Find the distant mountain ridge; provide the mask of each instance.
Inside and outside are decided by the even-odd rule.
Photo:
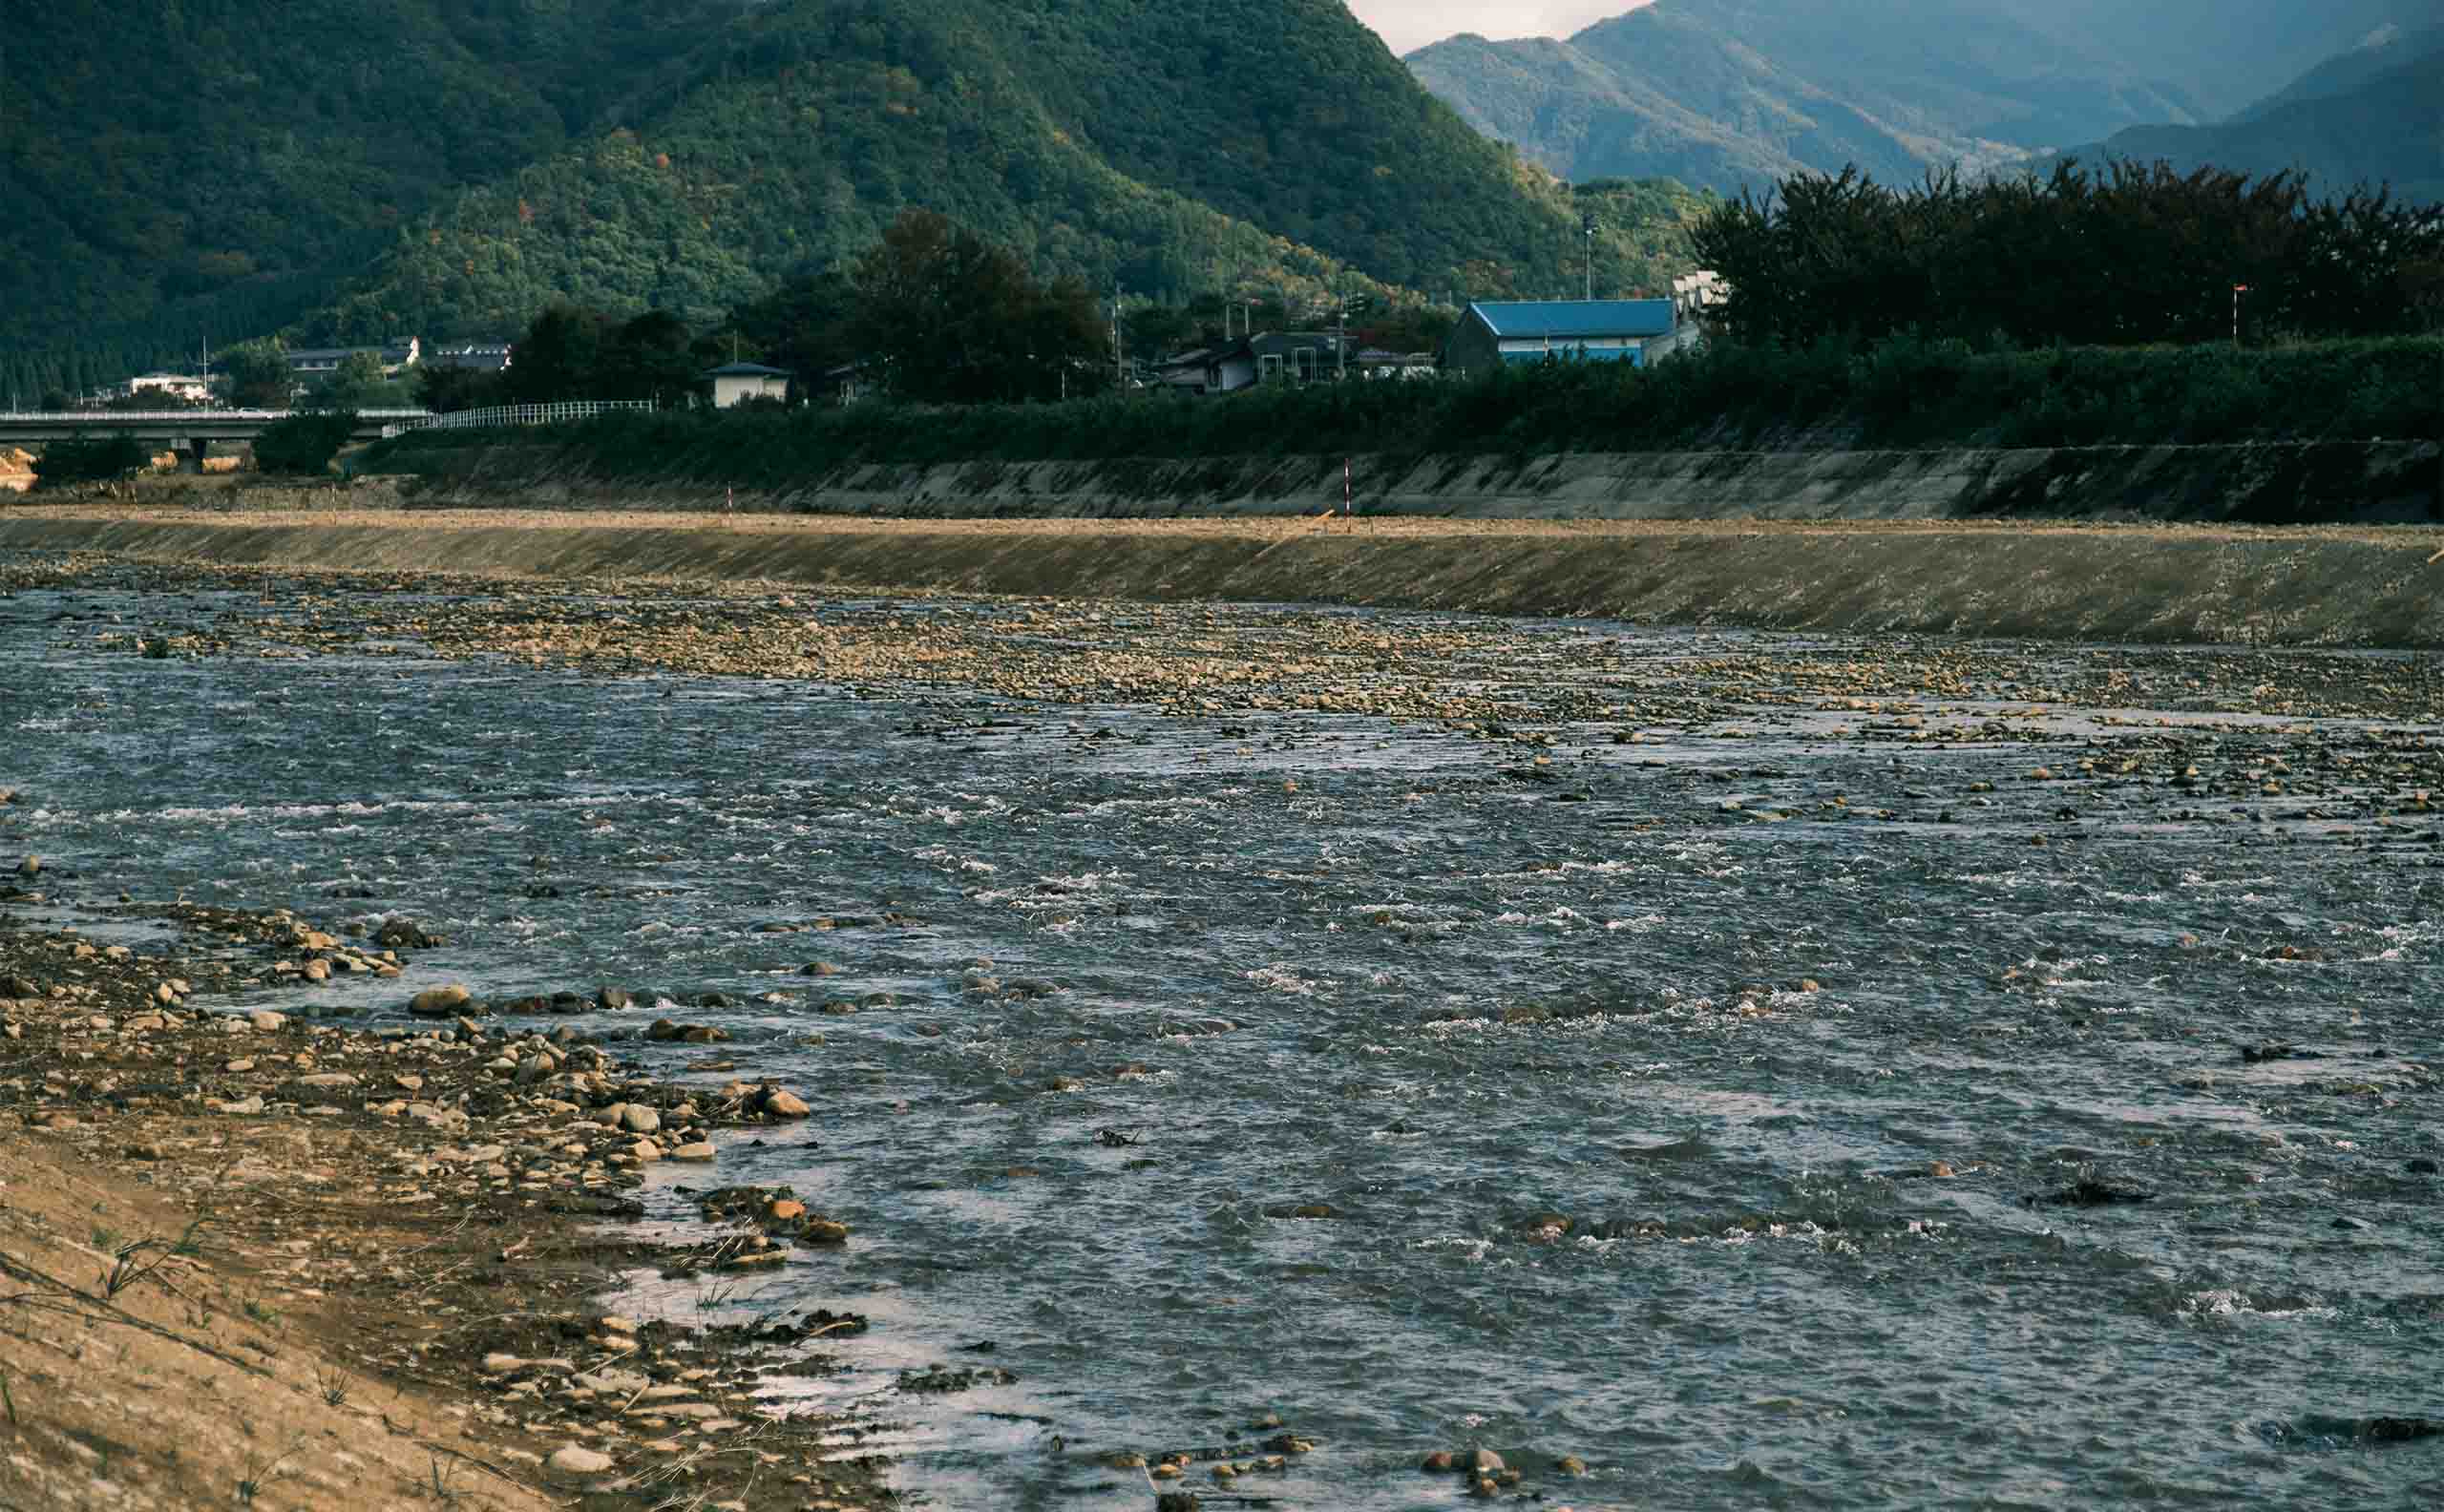
[[[1911,178],[1932,166],[1987,167],[2135,124],[2208,119],[2207,109],[2182,89],[2094,47],[1995,8],[1991,0],[1887,0],[1874,7],[1827,8],[1817,0],[1659,0],[1559,41],[1495,42],[1464,35],[1412,53],[1406,61],[1422,80],[1483,132],[1516,143],[1525,155],[1566,178],[1661,174],[1726,192],[1805,169],[1831,172],[1853,163],[1884,179]]]
[[[2145,75],[2168,79],[2203,108],[2206,119],[2223,119],[2279,90],[2311,64],[2355,49],[2390,28],[2414,32],[2436,22],[2435,0],[1990,0],[1994,7],[2051,36],[2075,38],[2104,55],[2127,61]],[[2081,134],[2080,140],[2107,134],[2098,131]]]
[[[2362,185],[2389,184],[2401,200],[2444,205],[2444,26],[2401,33],[2329,60],[2226,122],[2205,126],[2148,126],[2124,130],[2100,142],[2065,153],[2087,159],[2167,160],[2184,171],[2207,165],[2260,176],[2298,171],[2318,194],[2339,194]]]
[[[2290,105],[2351,94],[2378,80],[2382,75],[2444,50],[2444,23],[2413,30],[2389,25],[2364,42],[2325,61],[2280,90],[2236,114],[2224,124],[2238,124],[2261,118]]]

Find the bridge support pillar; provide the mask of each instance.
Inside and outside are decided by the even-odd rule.
[[[179,457],[179,471],[183,473],[202,473],[212,444],[209,438],[196,437],[173,444]]]

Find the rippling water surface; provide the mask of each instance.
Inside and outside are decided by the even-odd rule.
[[[2084,808],[2024,781],[2032,764],[2112,736],[2066,716],[2062,747],[1863,744],[1773,713],[1745,739],[1668,732],[1636,746],[1565,728],[1542,782],[1516,751],[1375,720],[1254,714],[1210,719],[666,677],[622,680],[392,658],[155,662],[68,649],[55,613],[159,615],[158,603],[82,592],[0,600],[0,773],[33,795],[10,822],[83,892],[293,907],[320,920],[401,911],[454,937],[415,972],[498,997],[609,982],[747,1004],[686,1014],[734,1030],[738,1062],[805,1090],[818,1110],[803,1136],[724,1153],[723,1181],[786,1182],[858,1232],[741,1301],[853,1307],[876,1320],[823,1399],[862,1403],[888,1422],[909,1489],[945,1506],[1145,1507],[1144,1480],[1101,1466],[1102,1453],[1216,1444],[1271,1410],[1320,1448],[1255,1487],[1305,1507],[1409,1509],[1459,1500],[1413,1468],[1426,1448],[1484,1442],[1577,1506],[2404,1505],[2444,1496],[2444,1443],[2354,1444],[2355,1420],[2444,1411],[2444,1211],[2411,1159],[2437,1155],[2444,874],[2408,833],[2352,846],[2280,817]],[[924,1402],[890,1391],[899,1369],[943,1361],[1000,1365],[1018,1382]],[[2138,1206],[2030,1207],[2084,1180],[2157,1193]],[[1592,626],[1651,657],[1731,640]],[[2273,1040],[2324,1055],[2246,1064],[2236,1047]],[[1593,1467],[1574,1484],[1545,1474],[1566,1453]]]

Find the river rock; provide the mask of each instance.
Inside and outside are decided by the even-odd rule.
[[[637,1103],[622,1104],[619,1114],[619,1126],[628,1131],[641,1134],[651,1134],[660,1131],[662,1122],[659,1113],[651,1107]]]
[[[677,1162],[710,1163],[717,1158],[717,1147],[708,1142],[698,1141],[679,1144],[670,1153],[670,1159]]]
[[[409,1011],[412,1016],[430,1018],[448,1018],[458,1014],[474,999],[471,991],[463,985],[453,984],[419,992],[410,1002]]]
[[[248,1014],[248,1022],[258,1032],[274,1033],[285,1027],[287,1020],[284,1015],[270,1011],[259,1010]]]
[[[761,1111],[770,1116],[789,1119],[806,1118],[811,1114],[811,1107],[801,1099],[784,1089],[772,1088],[766,1092],[761,1102]]]
[[[577,1477],[598,1475],[609,1471],[614,1462],[607,1454],[572,1444],[556,1451],[545,1461],[547,1468],[556,1474]]]
[[[437,938],[429,934],[411,920],[402,917],[394,917],[386,921],[374,934],[375,944],[386,949],[423,949],[441,943]]]
[[[599,988],[596,997],[596,1006],[606,1011],[618,1011],[626,1009],[630,1004],[630,995],[625,989],[605,985]]]

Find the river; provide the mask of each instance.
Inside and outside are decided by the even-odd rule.
[[[1490,1446],[1550,1502],[1585,1507],[2401,1506],[2444,1497],[2444,1441],[2370,1442],[2370,1419],[2444,1415],[2443,850],[2424,800],[2444,737],[2424,704],[2377,716],[2209,714],[2163,702],[2048,701],[1957,684],[1850,709],[1804,693],[1621,736],[1625,721],[1470,733],[1433,720],[1030,701],[939,685],[600,672],[427,655],[388,636],[307,655],[243,639],[213,655],[146,658],[131,636],[282,612],[255,588],[162,593],[102,578],[0,598],[0,783],[25,789],[9,832],[86,897],[186,898],[353,920],[398,912],[452,938],[413,974],[497,998],[617,983],[733,1033],[732,1058],[815,1102],[802,1137],[724,1150],[722,1181],[790,1184],[855,1237],[734,1293],[645,1288],[642,1300],[700,1312],[822,1304],[875,1319],[804,1396],[868,1415],[925,1505],[1142,1510],[1148,1482],[1106,1456],[1263,1441],[1275,1414],[1316,1450],[1236,1484],[1292,1506],[1398,1510],[1459,1502],[1460,1482],[1418,1472],[1427,1450]],[[1607,624],[1465,621],[1548,676],[1593,682],[1694,658],[1871,657],[1874,645]],[[1991,653],[2039,688],[2118,648],[2009,646]],[[2371,661],[2300,652],[2253,660],[2313,688]],[[939,1364],[1002,1372],[961,1393],[902,1393],[900,1372]],[[394,1018],[406,984],[369,984],[315,999]],[[648,1195],[673,1222],[686,1210],[671,1172]],[[2375,661],[2432,690],[2433,659]],[[626,1046],[676,1071],[699,1047]],[[2175,669],[2234,653],[2147,652]]]

